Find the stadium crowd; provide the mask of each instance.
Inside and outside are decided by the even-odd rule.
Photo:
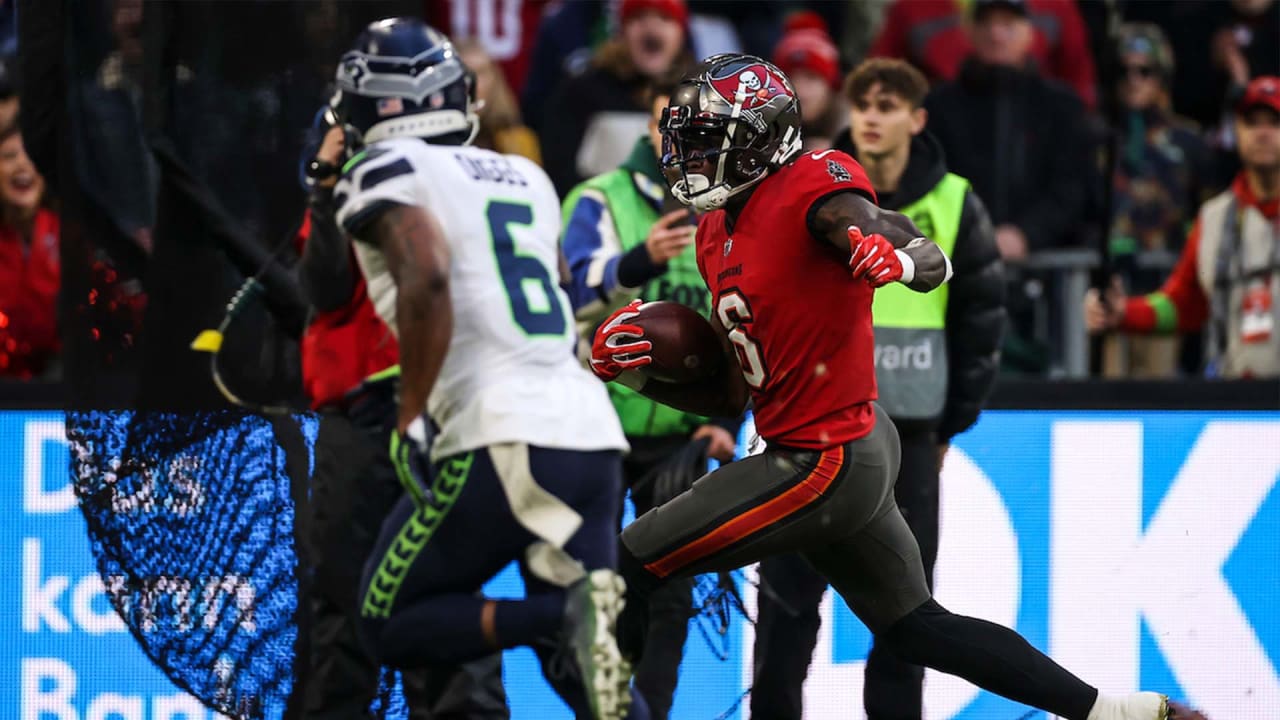
[[[1010,327],[1003,344],[1002,369],[1008,373],[1062,375],[1069,333],[1109,333],[1094,369],[1109,377],[1232,376],[1231,363],[1214,362],[1224,350],[1225,334],[1205,324],[1228,322],[1246,306],[1235,296],[1201,292],[1178,257],[1204,246],[1200,207],[1226,190],[1270,219],[1267,190],[1242,181],[1237,112],[1244,127],[1273,125],[1274,95],[1260,78],[1280,73],[1280,5],[1272,0],[1160,3],[1043,0],[955,3],[945,0],[720,3],[674,0],[479,3],[425,0],[422,16],[457,40],[485,102],[480,144],[531,158],[545,167],[563,197],[584,180],[622,166],[649,124],[649,88],[671,82],[693,59],[724,51],[744,51],[772,59],[792,77],[802,102],[806,149],[850,145],[846,73],[865,57],[897,57],[911,62],[929,78],[928,127],[951,171],[967,179],[988,209],[1005,268]],[[57,205],[24,161],[17,121],[17,15],[14,1],[0,3],[4,55],[0,71],[0,132],[5,133],[0,240],[0,375],[19,378],[58,376]],[[103,53],[95,72],[104,157],[126,152],[134,141],[119,114],[139,81],[129,68],[138,61],[143,5],[135,0],[106,2],[114,49]],[[257,87],[242,120],[298,126],[283,134],[300,143],[303,113],[294,106],[320,98],[335,55],[317,52],[270,87]],[[156,207],[142,189],[156,183],[143,166],[130,183],[91,182],[122,228],[145,250]],[[131,329],[146,304],[136,281],[121,283],[107,258],[100,258],[92,295],[76,302],[110,305],[100,322]],[[303,31],[316,38],[336,31],[341,3],[319,2],[305,12]],[[1069,274],[1090,271],[1099,290],[1083,298],[1062,293]],[[242,199],[249,225],[275,191],[260,188],[261,199]],[[1274,375],[1275,363],[1235,374]],[[288,146],[255,163],[287,158]],[[250,183],[225,193],[233,198],[250,192]],[[1256,152],[1274,153],[1274,140]]]

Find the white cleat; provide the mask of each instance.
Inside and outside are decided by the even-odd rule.
[[[570,588],[566,611],[570,644],[581,675],[594,718],[598,720],[625,720],[631,701],[630,688],[631,668],[618,649],[614,631],[617,618],[624,605],[625,581],[610,569],[597,569]]]
[[[1176,703],[1171,703],[1165,695],[1152,692],[1139,692],[1120,697],[1110,697],[1099,694],[1087,720],[1207,720],[1203,714]]]

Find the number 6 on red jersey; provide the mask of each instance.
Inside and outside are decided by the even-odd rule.
[[[743,377],[750,388],[757,391],[762,390],[768,379],[768,371],[762,356],[759,343],[743,330],[742,323],[749,322],[754,318],[746,297],[739,290],[733,289],[721,295],[717,301],[716,311],[721,324],[727,331],[728,338],[735,347]]]

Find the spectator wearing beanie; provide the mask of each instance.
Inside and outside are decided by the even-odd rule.
[[[787,30],[774,49],[773,61],[790,79],[798,97],[802,118],[802,135],[804,150],[821,150],[829,147],[843,115],[838,89],[840,81],[840,71],[838,50],[822,25],[814,26],[805,24],[812,13],[797,13],[797,22],[789,22]]]
[[[1174,54],[1160,27],[1147,23],[1123,24],[1116,48],[1119,67],[1113,91],[1119,110],[1115,129],[1116,149],[1111,186],[1112,206],[1109,235],[1110,254],[1119,280],[1128,293],[1138,295],[1158,290],[1168,269],[1145,266],[1139,259],[1140,252],[1178,252],[1184,244],[1187,227],[1194,221],[1196,209],[1214,194],[1210,187],[1211,155],[1195,123],[1172,113],[1169,92],[1174,78]],[[1128,338],[1124,343],[1107,341],[1103,369],[1107,376],[1159,377],[1173,375],[1179,359],[1178,338],[1172,336]],[[1194,372],[1199,360],[1193,357],[1183,360],[1184,369]]]
[[[623,0],[619,7],[620,26],[617,35],[600,46],[585,72],[562,82],[543,107],[539,127],[542,138],[544,166],[561,196],[586,178],[615,169],[624,161],[635,142],[646,134],[650,112],[645,101],[651,84],[676,80],[693,60],[687,44],[688,10],[683,0]]]

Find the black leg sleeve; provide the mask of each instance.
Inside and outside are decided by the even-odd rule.
[[[933,570],[938,551],[939,507],[939,480],[937,464],[937,442],[933,431],[900,431],[902,453],[900,469],[895,488],[895,497],[901,513],[917,542],[928,585],[932,589]],[[866,665],[864,689],[864,706],[869,720],[918,720],[922,715],[923,667],[904,661],[880,643],[873,643]]]
[[[648,629],[642,661],[635,666],[634,673],[635,687],[644,695],[652,719],[661,720],[667,717],[672,705],[691,614],[693,578],[679,578],[656,590],[650,597]]]
[[[753,686],[750,703],[752,720],[792,720],[803,716],[803,687],[821,623],[819,606],[828,582],[800,555],[782,555],[763,560],[760,565],[761,588],[758,597],[758,611],[755,637]]]
[[[692,578],[680,578],[654,590],[648,600],[648,617],[641,658],[633,667],[635,688],[644,696],[652,720],[665,720],[670,712],[677,684],[692,611],[692,593],[694,582]],[[647,481],[639,481],[683,449],[689,441],[688,436],[678,435],[669,437],[632,439],[632,453],[624,463],[624,475],[630,488],[638,517],[655,507],[654,483],[651,476]]]
[[[958,676],[984,689],[1010,699],[1060,716],[1069,720],[1085,720],[1097,696],[1097,691],[1047,657],[1012,630],[983,620],[950,613],[935,601],[929,600],[890,627],[879,639],[906,661]]]
[[[649,622],[649,600],[653,592],[660,586],[661,580],[645,569],[643,563],[630,551],[625,542],[619,541],[619,572],[626,584],[626,601],[617,621],[616,634],[619,651],[634,664],[638,663],[643,659]]]

